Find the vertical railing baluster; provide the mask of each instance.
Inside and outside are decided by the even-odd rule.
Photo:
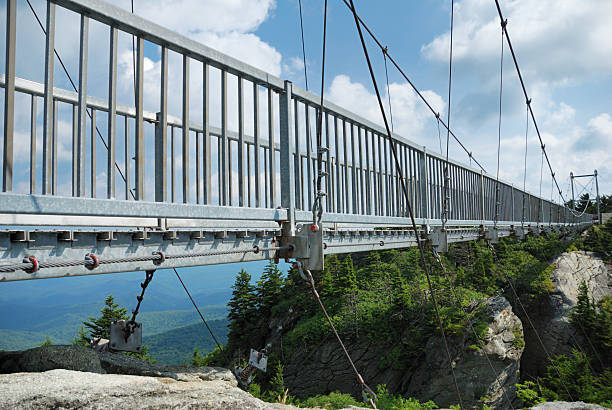
[[[145,168],[146,164],[145,151],[143,107],[144,107],[143,92],[144,62],[144,38],[138,37],[136,41],[137,45],[136,58],[136,76],[135,93],[136,97],[135,136],[135,196],[137,200],[145,200]]]
[[[335,115],[333,118],[334,124],[334,143],[335,141],[334,150],[334,154],[336,161],[335,178],[336,188],[333,192],[336,198],[336,207],[338,213],[342,213],[342,198],[341,191],[340,168],[341,163],[340,158],[339,144],[338,125],[338,119]]]
[[[220,143],[221,147],[219,152],[221,157],[220,166],[221,168],[220,177],[221,205],[228,205],[228,176],[229,178],[228,150],[230,146],[228,139],[228,132],[227,125],[228,121],[227,114],[227,72],[222,70],[221,75],[221,121],[222,129]]]
[[[294,137],[295,155],[293,159],[294,163],[294,170],[295,174],[294,179],[295,182],[294,187],[296,208],[304,209],[303,199],[301,195],[303,180],[303,173],[300,142],[300,134],[298,100],[294,98],[294,112],[295,114],[293,119],[294,125]]]
[[[107,141],[108,148],[107,157],[107,199],[114,199],[116,196],[116,131],[116,102],[117,92],[116,88],[117,84],[117,54],[118,32],[117,27],[110,27],[109,54],[109,74],[108,105],[109,105],[107,130],[108,134]]]
[[[329,124],[329,114],[325,112],[321,114],[323,116],[325,128],[326,144],[327,149],[326,154],[326,168],[325,170],[327,175],[325,179],[326,187],[327,188],[326,203],[327,205],[325,211],[328,212],[333,212],[333,194],[331,180],[332,176],[331,155],[330,135]]]
[[[72,159],[72,196],[77,196],[78,190],[78,177],[79,159],[78,140],[79,134],[78,127],[79,129],[78,114],[78,105],[72,105],[72,109],[73,113],[72,118]]]
[[[85,195],[86,163],[86,145],[87,123],[87,78],[88,56],[88,45],[89,19],[86,15],[81,15],[80,32],[79,71],[78,98],[78,126],[76,146],[72,148],[77,150],[76,163],[76,196],[80,197]]]
[[[273,208],[276,206],[276,162],[275,151],[274,128],[274,117],[273,96],[274,92],[270,86],[268,89],[268,121],[269,143],[269,148],[268,152],[269,156],[269,162],[268,166],[269,174],[269,187],[270,207]]]
[[[366,210],[366,214],[371,215],[372,213],[372,202],[371,198],[372,192],[371,186],[370,163],[371,156],[370,153],[370,145],[368,135],[368,129],[364,128],[364,135],[363,142],[364,140],[365,157],[365,161],[366,165],[365,174]]]
[[[59,138],[58,119],[59,102],[57,100],[53,100],[52,107],[53,105],[51,121],[50,140],[51,147],[50,170],[50,191],[52,195],[57,195],[58,159],[58,142]]]
[[[173,125],[170,127],[171,133],[170,144],[171,146],[170,150],[171,160],[170,168],[171,178],[171,202],[176,202],[176,177],[175,154],[175,128]]]
[[[212,204],[212,189],[211,170],[212,158],[209,114],[210,110],[210,85],[209,66],[205,61],[203,64],[203,151],[204,149],[203,156],[203,196],[204,194],[203,203],[206,204]]]
[[[125,199],[128,200],[132,199],[131,194],[131,185],[130,164],[131,158],[130,154],[129,129],[129,119],[128,115],[124,115],[124,150],[125,172]]]
[[[364,189],[365,188],[364,179],[363,156],[362,141],[363,141],[362,134],[362,128],[358,126],[357,132],[358,142],[359,167],[359,191],[360,205],[359,214],[365,214],[365,203],[366,193]]]
[[[200,169],[201,161],[201,151],[200,134],[197,130],[195,133],[195,145],[196,143],[195,156],[196,156],[195,160],[196,180],[195,178],[196,194],[196,204],[202,204],[201,197],[201,189],[200,185],[201,179],[201,173]]]
[[[287,209],[289,225],[285,225],[286,229],[283,234],[291,236],[295,235],[295,192],[293,188],[295,184],[293,165],[294,166],[293,156],[297,151],[293,146],[292,109],[291,105],[292,97],[292,83],[289,81],[284,81],[284,93],[280,94],[279,101],[280,157],[281,207]]]
[[[343,151],[344,170],[343,177],[343,213],[349,213],[349,183],[348,179],[349,173],[348,145],[347,140],[347,123],[343,118],[342,123]]]
[[[183,70],[182,93],[182,169],[183,203],[188,203],[190,199],[190,180],[189,175],[190,170],[189,166],[190,154],[189,144],[190,146],[189,105],[189,83],[190,63],[188,55],[183,55],[183,61],[182,66]]]
[[[46,30],[45,55],[45,73],[43,119],[43,147],[42,152],[43,156],[42,165],[42,194],[47,194],[52,192],[52,160],[51,156],[53,144],[54,120],[54,104],[53,91],[54,61],[55,17],[55,4],[48,0],[47,5]]]
[[[31,107],[30,130],[30,190],[30,194],[35,194],[36,188],[36,153],[37,149],[36,147],[37,143],[36,138],[36,129],[37,105],[36,96],[32,93],[31,100]]]
[[[238,166],[238,188],[239,206],[244,206],[245,192],[244,176],[245,178],[244,166],[244,98],[243,79],[239,75],[238,80],[238,150],[237,154]]]
[[[312,200],[313,200],[312,196],[315,189],[314,185],[314,180],[313,176],[317,172],[312,170],[314,165],[316,171],[316,162],[317,161],[313,161],[312,154],[313,156],[312,147],[312,139],[310,117],[310,110],[309,105],[306,101],[304,104],[306,133],[305,134],[306,143],[307,161],[307,174],[306,172],[307,181],[306,186],[308,194],[308,201],[306,209],[311,210],[313,205]],[[299,146],[295,150],[299,152]],[[295,115],[297,118],[297,111],[295,111]]]
[[[227,156],[228,160],[227,165],[228,163],[228,171],[227,175],[228,181],[228,197],[229,201],[228,205],[233,207],[233,157],[232,140],[228,138]]]
[[[168,92],[168,48],[162,45],[161,50],[161,65],[160,69],[161,73],[160,82],[160,111],[157,115],[155,146],[155,202],[163,202],[167,200],[167,157],[168,153],[167,144],[167,130],[168,126],[167,121],[168,112],[167,108]]]
[[[96,198],[96,110],[92,108],[91,111],[91,130],[90,139],[91,143],[90,158],[91,171],[90,175],[91,187],[91,198]]]
[[[356,163],[355,156],[356,158],[355,145],[355,134],[354,130],[355,126],[353,123],[350,123],[351,135],[351,163],[352,173],[351,177],[352,193],[352,213],[354,214],[358,213],[357,182],[356,167]]]
[[[247,184],[247,207],[251,207],[252,205],[252,183],[251,178],[252,180],[251,165],[251,145],[247,143],[246,148],[247,148],[246,152],[247,168],[246,166]]]
[[[379,215],[386,215],[386,208],[388,201],[388,197],[386,194],[386,189],[387,187],[384,180],[385,176],[384,174],[386,171],[386,161],[383,166],[383,158],[386,160],[386,156],[387,155],[383,156],[383,145],[385,141],[380,134],[377,134],[378,150],[378,180],[379,192]]]
[[[254,171],[255,179],[254,183],[255,193],[255,207],[261,207],[260,170],[260,150],[259,127],[259,89],[257,83],[253,82],[253,114],[254,112],[253,121],[254,143]]]
[[[16,43],[16,9],[17,7],[16,0],[7,0],[6,5],[6,22],[5,53],[5,81],[4,120],[4,135],[3,158],[3,192],[12,191],[13,175],[13,152],[14,130],[15,87],[15,65]]]
[[[265,207],[267,208],[272,206],[269,205],[270,199],[270,195],[268,194],[269,186],[269,180],[268,175],[269,171],[268,162],[268,157],[267,152],[270,150],[265,147],[263,149],[263,155],[264,161],[263,165],[264,169],[264,189]]]

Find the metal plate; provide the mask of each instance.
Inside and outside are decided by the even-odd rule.
[[[141,353],[142,341],[142,324],[137,322],[133,332],[129,336],[126,341],[125,334],[126,334],[125,329],[128,321],[124,320],[120,320],[112,323],[110,329],[110,349],[117,351],[124,351],[137,353]]]
[[[264,371],[262,372],[266,372],[267,366],[267,360],[268,358],[266,354],[262,353],[259,352],[253,349],[251,349],[250,353],[249,364],[258,369]]]

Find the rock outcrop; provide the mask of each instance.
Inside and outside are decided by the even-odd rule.
[[[531,408],[533,410],[607,410],[607,408],[595,404],[591,404],[582,402],[566,402],[556,401],[554,402],[548,402],[540,404]]]
[[[575,251],[562,254],[553,261],[556,267],[551,276],[555,289],[553,293],[543,299],[536,305],[530,307],[529,316],[538,332],[537,335],[531,326],[526,323],[525,328],[525,335],[527,342],[522,364],[523,378],[536,377],[541,375],[548,362],[548,355],[568,354],[578,345],[585,345],[584,334],[580,329],[576,329],[569,321],[571,309],[576,306],[580,285],[583,281],[587,284],[590,295],[596,303],[606,295],[612,295],[612,288],[608,286],[612,281],[612,271],[601,259],[591,252]],[[542,345],[538,339],[538,335],[546,347],[546,351],[542,350]]]
[[[510,304],[504,297],[498,296],[484,300],[484,308],[488,318],[488,329],[482,349],[473,347],[474,341],[470,331],[459,337],[449,339],[449,346],[464,405],[468,406],[485,404],[505,409],[515,396],[515,385],[518,381],[520,360],[524,344],[521,322],[513,312]],[[400,370],[391,365],[380,366],[381,358],[389,355],[395,347],[363,339],[347,341],[347,348],[361,374],[371,387],[385,383],[390,391],[398,392],[407,397],[413,397],[423,400],[433,400],[439,407],[458,403],[444,345],[439,336],[433,336],[428,342],[421,359]],[[356,395],[360,395],[360,388],[335,339],[321,340],[320,345],[294,355],[285,367],[285,383],[292,393],[303,396],[338,390]]]
[[[166,366],[152,364],[126,355],[95,351],[82,346],[45,346],[20,352],[0,352],[0,387],[0,409],[41,408],[156,408],[277,409],[294,407],[263,402],[238,388],[236,380],[231,371],[222,368],[204,367]]]
[[[20,373],[0,375],[0,409],[54,408],[71,409],[128,408],[151,409],[180,408],[201,409],[282,409],[294,407],[264,402],[223,380],[203,381],[178,381],[173,378],[91,373],[60,369],[38,373]]]

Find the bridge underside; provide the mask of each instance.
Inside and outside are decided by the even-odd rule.
[[[313,269],[319,266],[324,255],[379,250],[398,249],[416,246],[417,241],[407,218],[334,214],[324,214],[322,229],[317,234],[310,232],[310,212],[296,211],[296,231],[291,235],[287,235],[286,209],[262,209],[243,212],[238,208],[197,206],[199,218],[193,218],[193,206],[169,204],[165,210],[157,204],[132,202],[122,212],[112,211],[121,216],[108,217],[88,209],[93,215],[74,215],[75,211],[68,206],[76,198],[66,198],[67,203],[62,207],[61,198],[48,198],[16,194],[1,207],[5,213],[12,205],[28,212],[34,205],[47,211],[63,209],[63,214],[40,214],[0,213],[0,224],[12,227],[0,231],[0,281],[12,281],[163,269],[287,258],[304,260]],[[499,238],[513,235],[519,237],[552,233],[567,234],[583,229],[587,224],[527,223],[522,226],[509,222],[477,221],[450,221],[443,230],[440,221],[417,219],[420,239],[443,252],[452,243],[476,240],[482,238],[495,242]],[[160,218],[131,216],[134,214],[146,215],[148,206],[155,206],[155,211],[166,217]],[[229,219],[218,219],[217,215],[223,215]]]

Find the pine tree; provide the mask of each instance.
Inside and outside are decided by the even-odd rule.
[[[595,324],[596,314],[595,308],[591,302],[589,296],[588,287],[585,281],[582,281],[578,289],[579,290],[576,307],[572,311],[570,315],[570,321],[580,327],[585,329],[589,334]]]
[[[114,301],[114,297],[110,294],[105,300],[105,305],[101,310],[101,316],[97,318],[89,317],[88,320],[83,322],[84,327],[89,329],[89,335],[87,335],[83,327],[82,327],[73,343],[76,344],[88,345],[90,340],[91,339],[100,338],[109,339],[110,326],[113,321],[120,320],[126,320],[129,318],[127,314],[127,309],[120,307],[120,305]]]
[[[265,268],[260,281],[258,281],[256,290],[257,298],[257,304],[259,311],[264,317],[268,317],[273,307],[277,305],[281,298],[283,280],[281,271],[278,268],[276,264],[271,261]]]
[[[230,332],[228,336],[228,341],[235,346],[240,346],[248,336],[247,327],[252,323],[254,314],[256,307],[256,301],[255,288],[251,283],[251,276],[243,268],[239,273],[233,286],[232,297],[228,303],[229,308],[228,317],[230,321]]]

